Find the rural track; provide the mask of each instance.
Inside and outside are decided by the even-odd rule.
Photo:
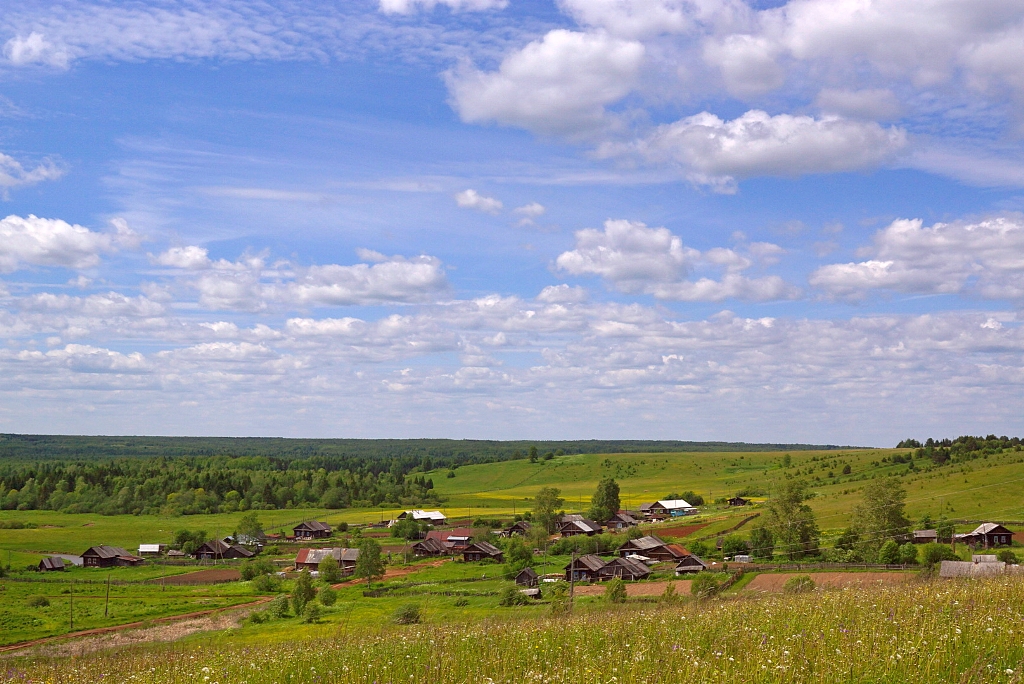
[[[163,624],[202,617],[222,612],[256,606],[270,601],[275,597],[261,597],[260,599],[247,603],[230,606],[150,619],[106,627],[83,630],[6,645],[0,647],[0,653],[6,653],[36,646],[60,640],[113,633],[155,624]]]

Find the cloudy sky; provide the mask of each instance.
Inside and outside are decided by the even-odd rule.
[[[1013,0],[435,0],[26,2],[5,6],[0,28],[0,432],[494,438],[675,438],[889,445],[906,436],[1022,433],[1024,413],[1024,3]]]

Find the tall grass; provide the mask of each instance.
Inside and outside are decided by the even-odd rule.
[[[236,643],[223,639],[213,642],[130,649],[75,658],[13,662],[0,680],[86,684],[99,681],[222,684],[353,682],[369,684],[526,683],[547,684],[604,682],[614,684],[717,682],[1020,682],[1024,656],[1024,584],[1016,577],[984,581],[934,582],[861,589],[819,591],[793,596],[756,596],[671,606],[633,603],[562,619],[484,621],[469,625],[432,625],[325,628],[278,643]]]

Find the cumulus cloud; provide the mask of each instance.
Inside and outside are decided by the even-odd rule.
[[[990,299],[1024,300],[1024,219],[1019,215],[1005,215],[974,222],[937,223],[927,228],[920,219],[899,219],[875,234],[872,245],[861,250],[861,256],[872,257],[864,261],[822,266],[812,273],[809,280],[811,285],[834,297],[860,299],[873,290],[891,290],[899,292],[945,294],[963,293]]]
[[[684,301],[719,301],[732,298],[759,301],[797,298],[800,291],[777,276],[750,278],[742,274],[753,265],[750,258],[730,249],[716,248],[702,252],[684,246],[680,238],[665,228],[649,228],[644,223],[621,220],[607,220],[603,231],[584,229],[576,233],[576,248],[560,255],[556,261],[557,268],[572,275],[598,275],[621,292],[650,294],[660,299]],[[759,242],[752,256],[769,261],[782,252],[780,247]],[[694,281],[687,278],[693,270],[707,268],[725,271],[720,280],[704,276]]]
[[[197,246],[173,247],[151,259],[157,265],[193,270],[210,268],[212,264],[208,256],[208,250]]]
[[[485,213],[496,214],[500,212],[503,207],[503,203],[497,199],[481,195],[475,189],[467,189],[456,194],[455,199],[458,206],[462,208],[466,208],[475,209]]]
[[[532,202],[514,209],[515,214],[531,219],[538,218],[546,212],[546,208],[542,205],[536,202]]]
[[[560,0],[559,5],[580,24],[600,28],[618,36],[633,38],[642,38],[662,34],[676,34],[686,32],[694,28],[695,21],[706,17],[715,9],[714,5],[727,3],[693,3],[686,0]]]
[[[62,69],[67,69],[71,57],[66,48],[56,46],[45,38],[43,34],[36,32],[32,32],[27,36],[16,36],[8,40],[5,44],[3,50],[4,55],[9,62],[15,65],[23,65],[36,63]]]
[[[588,297],[586,290],[581,287],[564,284],[545,287],[537,296],[537,300],[542,302],[558,304],[565,303],[578,303],[586,301]]]
[[[379,7],[382,12],[392,14],[411,14],[419,9],[430,10],[438,6],[444,6],[449,8],[453,11],[481,11],[493,9],[504,9],[508,4],[508,0],[379,0]]]
[[[711,39],[704,46],[704,60],[720,70],[725,88],[730,94],[742,98],[752,98],[776,90],[785,82],[785,71],[778,63],[779,47],[772,41],[762,36],[755,36],[743,34],[734,34],[718,39]]]
[[[59,312],[91,317],[106,318],[115,316],[148,317],[159,316],[165,312],[165,306],[144,296],[131,297],[115,292],[78,297],[45,292],[32,295],[19,301],[19,308],[26,311]]]
[[[557,29],[506,57],[496,71],[484,72],[468,66],[448,73],[447,80],[453,104],[464,121],[474,123],[494,122],[524,128],[544,134],[563,134],[573,137],[585,132],[608,127],[609,121],[605,107],[623,98],[632,88],[644,59],[645,47],[641,42],[618,39],[603,33],[586,33]]]
[[[100,233],[76,224],[70,224],[62,220],[39,218],[33,215],[25,217],[10,215],[0,221],[0,272],[12,272],[26,265],[63,267],[77,269],[91,268],[99,264],[100,255],[138,246],[138,237],[121,219],[112,222],[117,232],[109,233]]]
[[[410,258],[392,256],[386,260],[372,265],[360,264],[349,266],[334,265],[314,266],[302,271],[296,280],[278,293],[290,303],[305,306],[399,303],[407,303],[428,301],[449,287],[441,261],[433,256],[421,256]]]
[[[735,179],[757,175],[797,175],[813,173],[849,171],[875,167],[887,161],[907,144],[907,134],[900,128],[884,128],[873,122],[854,121],[833,116],[814,117],[783,114],[772,116],[761,110],[752,110],[735,119],[727,121],[706,112],[658,127],[647,137],[627,145],[605,145],[601,153],[605,155],[635,154],[646,160],[658,163],[673,162],[688,169],[693,180],[727,192],[733,189]]]

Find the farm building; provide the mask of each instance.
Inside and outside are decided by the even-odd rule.
[[[542,598],[541,591],[538,587],[532,587],[519,590],[521,594],[527,597],[532,599],[539,600]]]
[[[503,552],[498,548],[486,541],[480,541],[470,545],[463,550],[463,554],[465,562],[472,562],[484,560],[493,560],[499,562],[503,562]]]
[[[675,499],[673,500],[661,500],[650,504],[648,511],[649,517],[662,519],[670,517],[678,517],[696,513],[698,509],[682,499]]]
[[[679,561],[675,568],[675,575],[680,575],[699,572],[707,569],[706,563],[701,559],[694,555],[688,555]]]
[[[294,527],[293,530],[295,538],[299,540],[326,538],[330,537],[332,533],[331,527],[325,523],[318,521],[306,521]]]
[[[642,518],[649,519],[651,516],[651,507],[655,505],[653,502],[651,503],[644,503],[640,505],[639,509],[639,513]]]
[[[688,555],[687,551],[677,544],[669,544],[654,535],[650,535],[629,540],[619,548],[620,557],[626,557],[632,555],[641,555],[657,561],[677,561]]]
[[[638,525],[638,521],[628,513],[621,511],[619,511],[608,520],[604,525],[610,530],[621,530]]]
[[[574,559],[571,563],[565,566],[565,577],[566,581],[596,581],[600,579],[599,572],[606,564],[604,560],[593,554],[588,554]]]
[[[998,546],[1008,545],[1012,542],[1013,533],[1001,525],[994,523],[984,523],[969,533],[955,535],[956,540],[964,543],[975,548],[992,548]]]
[[[160,544],[139,544],[138,556],[160,556],[166,549],[166,545]]]
[[[570,514],[562,517],[558,524],[558,530],[561,536],[566,537],[581,535],[592,536],[602,531],[601,525],[578,514]]]
[[[48,557],[41,560],[38,565],[38,571],[65,571],[65,566],[64,559],[57,556]]]
[[[913,531],[911,541],[916,544],[936,543],[938,539],[937,530],[931,529],[933,530],[917,530]]]
[[[436,526],[445,525],[447,517],[439,511],[410,510],[405,511],[398,515],[399,520],[410,518],[416,521],[424,521]]]
[[[941,562],[939,577],[946,578],[969,577],[984,577],[1001,575],[1005,572],[1006,564],[1001,562],[983,562],[951,561],[947,560]]]
[[[500,533],[500,536],[506,537],[510,537],[514,535],[526,536],[530,530],[531,524],[527,521],[523,520],[514,522],[511,526]]]
[[[598,572],[600,579],[605,580],[615,578],[620,578],[626,580],[639,580],[644,579],[651,574],[650,568],[642,562],[626,557],[620,557],[612,560],[604,565]]]
[[[420,557],[429,557],[446,555],[446,547],[441,541],[435,538],[427,538],[413,544],[411,548],[415,556]]]
[[[514,580],[516,585],[528,587],[534,587],[538,585],[539,581],[538,575],[534,569],[530,567],[522,569],[515,577]]]
[[[295,562],[295,570],[303,570],[318,571],[320,563],[328,556],[333,557],[337,562],[342,575],[347,576],[353,574],[360,550],[349,548],[329,548],[313,549],[305,548],[299,550]]]
[[[102,568],[118,566],[135,566],[141,564],[145,559],[131,554],[123,548],[103,545],[88,548],[82,555],[84,566]]]
[[[727,500],[727,504],[731,507],[738,506],[745,506],[749,504],[750,500],[739,496],[735,496]]]
[[[472,530],[468,528],[455,528],[451,530],[432,530],[428,532],[424,541],[432,539],[436,540],[441,543],[444,548],[444,553],[449,554],[459,553],[471,544]]]
[[[167,552],[167,558],[184,558],[187,554],[180,550],[172,549]]]
[[[222,540],[210,540],[197,548],[193,555],[196,559],[201,560],[245,559],[253,557],[255,554],[247,548],[237,544],[230,544]]]

